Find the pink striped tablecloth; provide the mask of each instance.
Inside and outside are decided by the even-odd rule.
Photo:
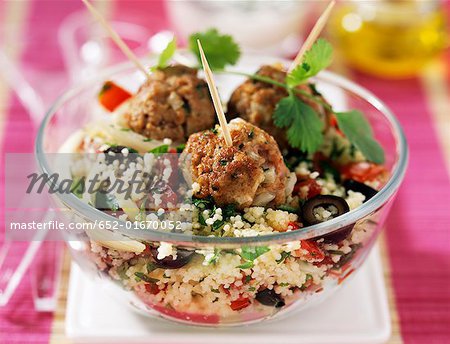
[[[443,72],[432,78],[433,84],[424,81],[425,77],[404,81],[383,81],[355,73],[351,74],[354,80],[371,90],[390,106],[404,127],[411,151],[408,173],[394,205],[386,227],[389,259],[391,267],[396,310],[399,316],[401,339],[406,343],[450,343],[450,172],[448,168],[450,157],[445,151],[450,152],[450,147],[445,148],[437,126],[435,97],[431,96],[435,90],[440,90],[439,101],[446,106],[447,122],[450,122],[449,100],[450,96],[450,55],[445,55]],[[63,18],[74,11],[83,9],[79,0],[45,1],[0,1],[0,44],[17,44],[14,48],[16,59],[43,88],[58,90],[67,82],[57,40],[56,31]],[[52,329],[53,315],[49,313],[40,314],[33,311],[29,280],[26,276],[17,293],[6,308],[0,308],[0,343],[48,343]],[[26,113],[9,89],[2,87],[6,104],[0,104],[1,158],[3,162],[5,152],[31,152],[33,148],[34,129]],[[161,1],[132,1],[118,0],[107,2],[114,18],[136,22],[147,27],[152,32],[169,27]],[[7,16],[22,18],[17,32],[8,32],[11,24]],[[4,194],[4,182],[0,186],[0,194]],[[0,220],[3,224],[4,214],[1,210]],[[4,196],[0,200],[3,210]],[[3,167],[0,172],[3,181]]]

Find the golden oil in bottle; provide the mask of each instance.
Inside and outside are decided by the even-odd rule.
[[[383,0],[373,1],[346,1],[341,3],[330,20],[328,30],[329,35],[347,62],[360,70],[383,77],[400,78],[412,76],[420,72],[422,66],[444,48],[448,41],[445,13],[441,8],[441,2],[432,0]]]

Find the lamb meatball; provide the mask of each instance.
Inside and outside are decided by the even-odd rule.
[[[244,119],[266,131],[275,138],[282,149],[288,147],[286,135],[286,129],[277,128],[273,123],[272,116],[276,106],[280,100],[288,95],[286,89],[281,87],[259,81],[248,79],[234,91],[228,103],[227,118],[234,118],[238,116]],[[284,83],[287,75],[285,71],[275,66],[266,65],[261,67],[257,74]],[[299,98],[310,106],[320,115],[324,122],[327,122],[327,111],[321,106],[304,96],[299,95]],[[312,95],[315,95],[324,100],[315,90],[312,84],[308,85],[300,85],[298,88]]]
[[[184,141],[193,133],[213,127],[215,120],[215,113],[206,82],[202,79],[198,78],[196,70],[182,65],[176,65],[160,70],[156,70],[141,87],[136,94],[130,101],[128,110],[125,116],[129,126],[132,130],[151,139],[159,139],[169,138],[175,141]]]
[[[287,195],[293,190],[286,190],[294,183],[288,182],[293,178],[285,165],[280,151],[273,137],[257,127],[241,119],[234,119],[228,125],[233,143],[231,147],[227,146],[223,137],[220,127],[216,126],[216,129],[194,134],[190,136],[183,154],[190,154],[190,172],[193,182],[199,183],[196,190],[194,187],[194,196],[200,198],[211,196],[219,206],[234,204],[239,210],[252,205],[259,206],[275,206],[285,203]]]

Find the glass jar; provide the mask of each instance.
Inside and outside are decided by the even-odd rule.
[[[379,76],[393,78],[409,77],[418,74],[423,66],[443,49],[447,41],[446,18],[440,2],[435,0],[417,1],[418,0],[392,1],[379,0],[377,1],[349,1],[343,2],[336,9],[329,23],[328,33],[348,63],[362,71]]]

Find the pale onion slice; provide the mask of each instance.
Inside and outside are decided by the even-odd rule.
[[[138,254],[144,251],[146,247],[144,244],[136,240],[128,239],[124,236],[117,233],[114,233],[108,230],[104,230],[97,228],[87,228],[86,233],[90,239],[96,242],[100,245],[108,248],[120,251],[133,252]]]
[[[98,123],[94,123],[87,127],[86,131],[90,137],[99,138],[106,142],[113,144],[121,145],[132,148],[136,150],[140,153],[144,153],[149,151],[163,144],[163,142],[159,140],[152,140],[150,141],[145,137],[135,132],[131,131],[131,129],[121,127],[114,125],[109,122]]]
[[[275,194],[268,192],[262,192],[255,197],[252,204],[254,206],[265,206],[275,198]]]

